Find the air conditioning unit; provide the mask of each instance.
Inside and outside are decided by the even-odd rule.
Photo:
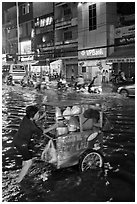
[[[73,18],[72,20],[71,18],[71,25],[74,26],[78,24],[77,18]]]

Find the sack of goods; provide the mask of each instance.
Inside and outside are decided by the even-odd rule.
[[[71,114],[74,115],[80,114],[81,112],[81,108],[78,106],[73,106],[71,110]]]
[[[68,130],[71,132],[73,132],[79,129],[80,128],[79,123],[77,119],[77,118],[72,116],[68,123]]]
[[[68,128],[66,127],[58,127],[57,130],[57,134],[58,136],[63,135],[68,133]]]
[[[57,162],[57,156],[55,147],[52,139],[50,139],[48,143],[44,149],[41,156],[41,159],[46,162],[53,164]]]

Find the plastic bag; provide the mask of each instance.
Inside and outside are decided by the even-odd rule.
[[[48,163],[52,163],[52,164],[57,162],[57,156],[55,147],[52,139],[50,140],[49,141],[42,153],[41,158],[42,160],[48,162]]]
[[[66,120],[70,120],[71,114],[71,108],[69,107],[67,107],[63,113],[63,115]]]
[[[60,108],[58,107],[56,107],[56,118],[63,119]]]
[[[72,115],[79,114],[81,113],[81,108],[80,107],[75,105],[75,106],[72,107],[71,112]]]

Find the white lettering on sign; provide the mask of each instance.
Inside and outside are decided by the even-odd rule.
[[[85,50],[81,51],[81,55],[84,56],[84,55],[91,56],[98,56],[102,55],[100,56],[104,55],[103,50],[101,49],[90,49],[92,50],[88,50],[84,51]]]
[[[135,25],[131,25],[133,26],[128,26],[116,28],[115,31],[115,38],[120,38],[124,36],[135,35]]]

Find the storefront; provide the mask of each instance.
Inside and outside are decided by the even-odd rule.
[[[114,53],[113,53],[107,58],[106,63],[110,63],[112,64],[112,68],[115,74],[116,72],[116,75],[120,71],[124,72],[126,78],[129,78],[135,75],[135,25],[131,25],[133,26],[129,26],[117,28],[115,30],[115,38],[114,40],[115,44]]]
[[[32,65],[31,68],[31,73],[35,73],[36,75],[45,76],[47,74],[49,74],[50,69],[48,64],[47,66],[45,61],[38,61],[38,62]]]
[[[78,74],[78,62],[77,57],[75,58],[71,58],[71,57],[68,59],[64,59],[64,64],[66,76],[66,79],[70,80],[72,77],[76,78]]]
[[[106,63],[112,64],[112,69],[116,75],[117,73],[118,75],[119,71],[125,72],[124,73],[126,77],[127,78],[132,78],[130,77],[135,76],[135,47],[133,46],[129,46],[127,47],[122,47],[118,49],[120,50],[115,51],[106,61]]]
[[[102,48],[98,49],[91,49],[79,51],[79,57],[78,68],[79,74],[82,74],[85,80],[90,81],[94,78],[92,77],[98,76],[96,82],[97,85],[101,85],[102,81],[102,71],[104,70],[108,72],[108,76],[109,76],[110,66],[106,64],[106,55],[107,49],[105,48]]]
[[[55,58],[59,60],[62,60],[62,66],[61,75],[65,77],[68,80],[70,80],[72,76],[73,76],[75,79],[78,74],[78,58],[77,54],[78,56],[77,49],[77,43],[73,43],[75,44],[66,44],[61,46],[61,45],[57,47],[56,46],[55,54]]]

